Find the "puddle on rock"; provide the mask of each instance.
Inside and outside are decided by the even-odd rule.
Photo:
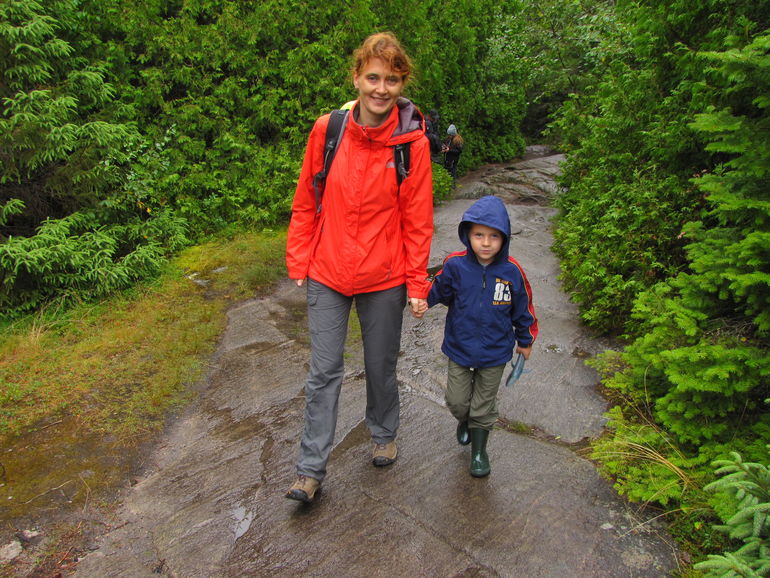
[[[255,516],[254,512],[248,511],[244,506],[239,506],[233,511],[232,515],[236,522],[234,530],[235,535],[234,538],[236,541],[248,531]]]
[[[571,356],[582,359],[586,359],[592,357],[592,354],[588,351],[579,347],[576,347],[572,352]]]

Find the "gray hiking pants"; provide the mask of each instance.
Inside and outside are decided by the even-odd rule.
[[[445,395],[445,399],[448,408],[454,417],[460,421],[468,421],[468,427],[492,430],[498,418],[497,395],[505,365],[483,368],[468,368],[462,366],[449,359],[448,366],[447,389]]]
[[[326,466],[332,449],[337,420],[338,403],[344,372],[343,355],[351,306],[354,299],[361,326],[365,365],[367,401],[365,418],[373,440],[377,443],[387,443],[395,439],[399,424],[399,396],[396,375],[396,366],[399,352],[404,307],[406,303],[406,289],[403,285],[388,290],[359,294],[347,297],[312,279],[307,280],[308,319],[311,338],[311,358],[309,375],[305,384],[305,422],[296,473],[322,480],[326,473]]]

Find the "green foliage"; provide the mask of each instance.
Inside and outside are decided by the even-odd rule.
[[[67,0],[48,3],[8,1],[0,5],[0,110],[0,309],[3,320],[12,319],[42,306],[51,299],[66,302],[102,297],[156,272],[163,258],[184,242],[183,222],[150,199],[156,177],[150,163],[161,154],[145,154],[147,146],[132,124],[117,121],[121,111],[114,104],[115,88],[105,80],[105,67],[97,62],[89,62],[73,41],[84,42],[84,36],[79,33],[78,2]]]
[[[552,127],[563,137],[568,156],[561,181],[565,192],[558,201],[560,211],[555,252],[564,259],[565,287],[576,292],[586,322],[602,330],[636,330],[626,326],[635,294],[674,273],[686,264],[682,231],[688,222],[702,220],[706,208],[703,189],[692,186],[691,177],[712,169],[722,158],[715,148],[704,146],[709,136],[694,123],[699,114],[723,102],[744,109],[762,89],[760,85],[728,89],[730,76],[723,76],[700,55],[750,42],[762,13],[760,5],[713,0],[710,5],[618,2],[614,31],[595,48],[602,58],[595,81],[570,98]],[[629,219],[625,206],[639,198],[650,219]],[[588,254],[587,263],[579,263],[580,256]],[[630,226],[627,238],[619,237]],[[642,239],[638,251],[636,238]]]
[[[0,204],[16,198],[24,202],[25,211],[7,218],[0,235],[29,235],[43,219],[62,217],[81,208],[92,207],[123,179],[127,157],[124,144],[136,137],[133,126],[101,117],[113,99],[114,88],[104,80],[104,68],[96,63],[90,64],[79,58],[74,47],[62,37],[63,31],[72,25],[71,18],[76,12],[77,2],[63,0],[44,5],[34,0],[10,0],[0,5],[0,98]]]
[[[23,213],[24,207],[24,203],[19,199],[10,199],[0,206],[0,228],[7,223],[10,217]]]
[[[158,142],[172,130],[175,138],[168,145],[170,166],[156,187],[158,201],[178,209],[192,224],[194,234],[199,237],[234,223],[272,224],[286,217],[307,133],[316,116],[350,99],[348,59],[367,22],[367,12],[356,7],[300,2],[189,2],[172,11],[162,4],[136,4],[117,1],[109,3],[124,16],[116,23],[112,12],[102,12],[102,37],[108,45],[113,63],[121,63],[119,83],[126,100],[131,100],[140,128]],[[115,23],[120,27],[119,39],[110,39]]]
[[[625,160],[613,165],[613,158],[608,158],[603,168],[593,170],[578,181],[579,185],[557,200],[557,204],[569,213],[558,219],[554,245],[561,257],[562,279],[572,290],[572,299],[581,306],[582,319],[591,326],[605,331],[618,329],[617,312],[628,311],[637,295],[655,281],[665,279],[676,271],[676,266],[683,258],[682,243],[678,236],[681,229],[681,212],[690,197],[677,178],[653,173],[639,175]],[[616,174],[624,164],[631,172],[622,178]]]
[[[78,212],[58,220],[48,220],[41,225],[36,235],[29,237],[12,237],[0,245],[0,320],[6,321],[40,308],[48,301],[55,300],[62,302],[85,301],[103,297],[130,286],[139,280],[156,274],[169,251],[179,250],[185,243],[183,224],[168,211],[163,211],[146,220],[124,214],[121,220],[116,214],[108,218],[93,212]],[[112,225],[102,225],[106,220],[113,221]]]
[[[770,575],[770,469],[765,465],[760,463],[744,462],[740,454],[736,452],[731,452],[731,459],[714,461],[715,475],[722,477],[707,485],[705,489],[715,492],[719,501],[730,506],[722,516],[725,523],[717,528],[736,541],[742,542],[742,546],[733,552],[726,552],[720,555],[709,555],[707,560],[694,565],[696,569],[707,571],[707,576],[733,576],[756,577]]]
[[[613,3],[602,0],[587,2],[583,0],[547,0],[535,3],[521,0],[513,3],[511,14],[505,15],[500,25],[505,31],[502,49],[507,53],[507,62],[515,61],[520,72],[527,105],[526,117],[522,121],[522,129],[528,138],[539,139],[547,135],[555,144],[561,144],[557,131],[546,129],[553,116],[570,96],[580,94],[588,89],[605,68],[608,53],[614,55],[618,48],[612,46],[618,33],[616,19],[613,13]]]
[[[713,73],[720,72],[743,97],[744,115],[738,116],[725,109],[699,113],[690,125],[711,140],[707,148],[727,158],[723,165],[693,180],[706,194],[707,210],[702,219],[684,227],[690,242],[685,248],[691,271],[681,273],[639,295],[633,311],[639,337],[624,350],[624,369],[606,379],[606,385],[636,399],[648,397],[652,415],[679,443],[690,444],[725,441],[767,420],[764,401],[769,393],[770,358],[767,354],[768,317],[770,289],[768,239],[770,232],[770,205],[765,201],[770,165],[767,102],[763,95],[770,89],[770,64],[759,55],[767,51],[768,35],[761,35],[742,49],[731,49],[722,53],[705,52],[703,58],[720,66]]]
[[[699,365],[705,381],[688,380],[689,389],[683,385],[666,390],[672,370],[665,356],[655,355],[659,350],[652,335],[644,358],[638,358],[641,348],[638,340],[624,352],[607,351],[590,363],[600,372],[603,383],[614,397],[615,405],[608,413],[610,434],[594,444],[594,457],[601,461],[601,468],[615,480],[617,489],[634,500],[658,502],[662,504],[678,503],[686,489],[700,488],[711,472],[704,472],[704,467],[717,457],[736,447],[752,458],[764,451],[764,440],[770,436],[770,417],[767,413],[767,400],[754,400],[750,392],[730,390],[720,391],[720,367],[705,356],[700,358],[691,351],[694,373]],[[742,348],[736,348],[738,359],[732,358],[726,365],[737,373],[741,373]],[[685,377],[673,375],[672,381]]]
[[[435,163],[432,165],[433,179],[433,196],[434,204],[438,204],[450,198],[454,188],[454,180],[448,171],[441,165]]]
[[[706,156],[691,181],[699,195],[697,211],[682,226],[683,255],[687,268],[640,292],[633,305],[629,327],[632,342],[608,364],[603,384],[642,408],[647,419],[654,422],[691,462],[695,471],[703,472],[705,460],[739,450],[751,462],[770,435],[770,417],[767,412],[769,362],[768,349],[768,324],[770,206],[767,202],[768,173],[770,169],[767,92],[770,88],[767,32],[753,34],[756,27],[746,18],[736,20],[743,27],[732,35],[713,30],[703,35],[706,49],[680,60],[681,78],[688,79],[694,97],[686,128]],[[715,557],[702,566],[718,575],[756,575],[755,555],[765,559],[756,540],[738,550]],[[649,477],[616,459],[609,467],[618,473],[627,495],[649,498],[658,490]],[[721,514],[745,530],[746,514],[737,515],[732,501],[722,500]],[[612,441],[622,442],[624,430],[613,431]],[[577,212],[583,201],[578,198],[567,210]],[[712,42],[719,36],[723,43],[718,51]],[[664,172],[671,173],[677,166],[670,163]]]
[[[592,449],[592,458],[600,461],[602,474],[613,480],[615,489],[632,501],[648,503],[653,502],[665,506],[678,504],[685,500],[685,494],[698,486],[689,471],[699,460],[686,457],[664,431],[640,413],[633,414],[636,419],[629,418],[617,405],[608,412],[609,420],[607,426],[612,433],[594,442]]]
[[[735,315],[756,326],[756,333],[765,336],[770,334],[770,202],[767,193],[767,185],[770,180],[770,91],[770,64],[766,55],[770,49],[770,33],[764,33],[742,49],[733,49],[720,53],[709,52],[704,55],[730,83],[730,95],[742,95],[741,112],[713,107],[696,117],[693,128],[711,137],[708,149],[730,158],[716,170],[704,174],[694,181],[707,194],[710,209],[708,219],[691,225],[687,231],[694,242],[687,247],[699,292],[731,303]]]
[[[632,340],[622,353],[607,353],[598,361],[608,391],[621,396],[609,415],[610,434],[596,443],[593,453],[618,490],[633,500],[663,504],[671,512],[699,509],[700,489],[710,477],[705,464],[737,448],[750,458],[758,456],[770,434],[767,406],[770,357],[767,350],[769,277],[767,182],[770,164],[767,117],[768,71],[766,34],[752,35],[756,5],[739,4],[737,13],[712,12],[705,20],[695,5],[656,6],[632,9],[634,60],[614,62],[595,96],[570,101],[558,126],[572,147],[565,169],[556,247],[563,260],[565,285],[573,289],[587,323],[604,330],[625,328]],[[719,555],[697,567],[717,575],[767,575],[767,548],[755,540],[737,550]],[[745,530],[751,508],[738,515],[734,501],[721,500],[721,514]],[[675,29],[677,37],[704,48],[700,53],[676,43],[664,45]],[[714,538],[695,546],[710,553],[723,551]]]
[[[342,3],[277,2],[189,2],[172,11],[162,4],[136,4],[114,0],[91,7],[102,40],[109,48],[110,60],[123,101],[131,102],[141,129],[157,141],[173,127],[175,141],[169,144],[169,168],[156,187],[159,198],[182,211],[196,234],[205,234],[237,221],[259,225],[272,224],[286,218],[305,142],[314,118],[357,96],[350,80],[350,54],[366,35],[378,29],[394,30],[414,58],[418,76],[406,92],[422,109],[439,108],[443,118],[458,125],[469,144],[462,160],[465,166],[513,157],[524,149],[517,125],[524,107],[515,72],[505,55],[493,55],[486,46],[498,8],[490,0],[456,3],[450,6],[438,2]]]
[[[742,328],[723,323],[708,322],[705,315],[687,308],[669,285],[662,285],[639,297],[635,311],[646,333],[627,346],[617,370],[604,378],[604,385],[648,406],[656,420],[682,443],[700,444],[707,440],[729,439],[737,429],[753,423],[763,415],[763,399],[767,396],[766,380],[770,370],[770,359],[761,343],[750,341],[739,333]],[[688,288],[688,277],[680,277],[678,281]]]

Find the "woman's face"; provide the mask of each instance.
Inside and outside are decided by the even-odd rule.
[[[359,121],[362,125],[375,127],[380,125],[386,120],[397,100],[401,95],[404,85],[404,81],[401,75],[392,70],[382,59],[375,57],[367,61],[358,73],[353,76],[354,84],[359,94]]]

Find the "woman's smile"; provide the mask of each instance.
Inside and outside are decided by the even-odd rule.
[[[359,93],[359,121],[362,125],[374,127],[380,125],[386,120],[402,91],[404,86],[404,79],[380,58],[376,57],[370,59],[359,73],[354,75],[354,84]]]

